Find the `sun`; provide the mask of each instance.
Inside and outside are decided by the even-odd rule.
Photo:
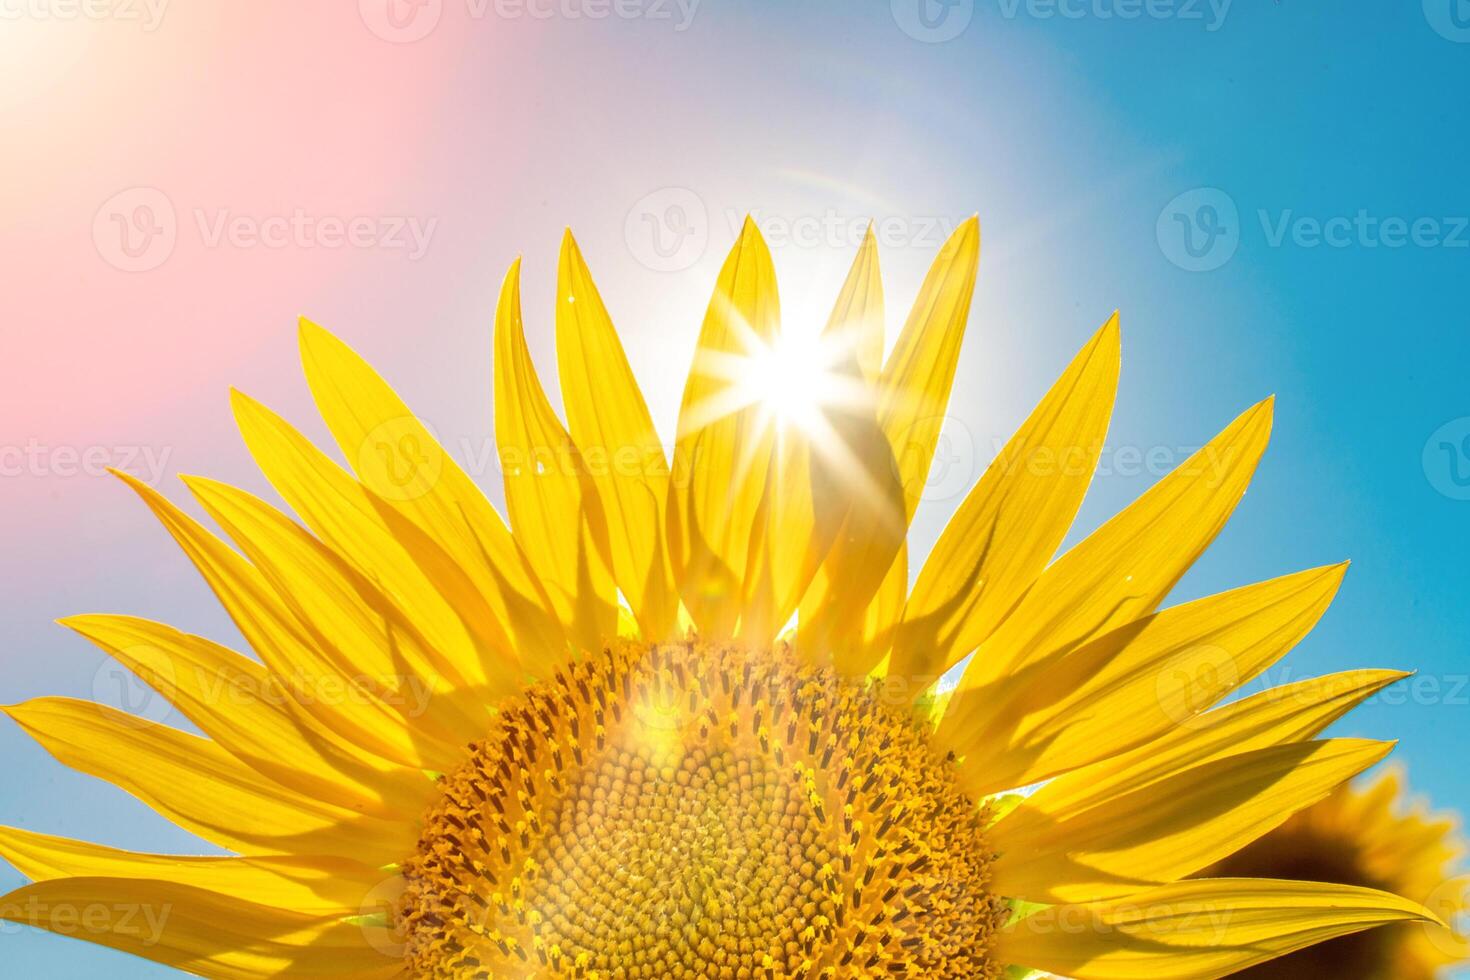
[[[784,428],[795,427],[810,436],[821,432],[825,410],[840,403],[843,392],[839,377],[834,370],[840,353],[819,336],[803,335],[779,337],[774,344],[757,346],[738,370],[736,384],[749,398],[751,403],[762,407],[771,424]],[[856,394],[859,399],[867,391],[860,388]]]

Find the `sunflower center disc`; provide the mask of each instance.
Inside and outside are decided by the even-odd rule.
[[[986,890],[991,855],[983,833],[986,814],[956,788],[951,763],[936,756],[905,706],[886,702],[872,689],[840,684],[832,672],[798,666],[788,653],[675,645],[652,648],[627,644],[570,667],[501,708],[499,726],[444,783],[444,796],[428,817],[418,851],[406,864],[408,887],[397,913],[415,975],[427,977],[774,978],[890,977],[981,978],[998,974],[986,952],[1006,907]]]

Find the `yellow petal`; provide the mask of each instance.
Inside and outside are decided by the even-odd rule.
[[[874,533],[888,552],[904,533],[901,489],[895,479],[885,437],[877,422],[877,387],[867,376],[861,358],[870,357],[874,332],[881,345],[882,297],[875,238],[869,229],[813,355],[820,362],[810,366],[821,395],[800,418],[784,420],[777,430],[775,449],[748,557],[741,637],[754,644],[767,644],[790,619],[845,523],[852,534]]]
[[[774,436],[758,405],[744,403],[737,374],[762,347],[774,344],[778,333],[779,311],[774,271],[767,245],[749,218],[723,267],[705,318],[682,399],[675,447],[674,478],[667,523],[670,552],[684,602],[702,632],[715,638],[734,634],[751,534],[764,491]]]
[[[127,474],[118,473],[147,504],[194,563],[249,644],[293,698],[291,702],[348,741],[389,761],[414,768],[442,769],[449,763],[450,746],[427,739],[420,743],[398,714],[324,652],[284,605],[263,574],[150,487]]]
[[[752,528],[737,634],[742,641],[757,647],[769,644],[790,617],[791,604],[799,593],[796,583],[808,583],[825,551],[816,537],[818,520],[811,490],[812,471],[810,458],[803,441],[780,432],[766,476],[764,492]],[[824,544],[832,543],[829,535]]]
[[[568,635],[582,650],[594,650],[616,634],[616,586],[612,576],[608,530],[602,505],[577,446],[560,423],[543,390],[526,346],[521,314],[518,259],[505,278],[496,312],[494,374],[496,440],[503,472],[507,507],[516,539],[542,581]]]
[[[459,673],[446,674],[410,621],[381,592],[332,551],[279,511],[247,492],[213,480],[187,476],[182,479],[212,518],[223,528],[274,587],[316,644],[347,678],[358,682],[391,709],[399,725],[455,746],[482,737],[489,723],[488,701],[520,691],[517,673],[501,662],[502,674],[489,689],[473,689]]]
[[[955,692],[937,734],[941,741],[962,756],[961,779],[977,795],[1033,783],[1138,746],[1186,722],[1275,663],[1311,630],[1334,597],[1346,568],[1345,564],[1302,572],[1181,605],[1114,630],[1086,644],[984,688],[968,688]]]
[[[911,520],[926,482],[943,423],[971,305],[979,259],[980,237],[978,218],[972,217],[957,228],[946,242],[931,267],[883,371],[880,419],[898,462],[905,498],[907,517]]]
[[[1180,882],[1110,902],[1049,907],[1013,924],[1000,934],[994,953],[1002,961],[1081,980],[1212,980],[1325,940],[1393,922],[1434,920],[1416,903],[1379,891],[1342,885],[1251,879],[1209,879]]]
[[[985,639],[1032,585],[1060,546],[1080,506],[1097,464],[1113,408],[1120,363],[1118,319],[1116,313],[1082,350],[1025,423],[994,460],[949,523],[925,563],[907,605],[894,645],[891,673],[912,676],[940,676]]]
[[[951,234],[931,268],[881,375],[877,418],[887,446],[874,445],[861,452],[874,490],[866,497],[872,502],[867,513],[854,512],[846,521],[802,605],[799,645],[813,654],[827,650],[844,674],[861,676],[873,667],[885,650],[863,639],[867,610],[892,568],[925,485],[944,419],[973,294],[979,251],[979,220],[972,218]]]
[[[507,527],[481,491],[395,393],[354,351],[320,327],[303,319],[300,338],[306,376],[323,417],[358,478],[391,510],[422,531],[475,583],[505,633],[515,639],[518,650],[560,650],[564,637],[546,592]]]
[[[396,601],[444,662],[444,670],[460,673],[474,688],[485,684],[491,658],[515,664],[516,657],[506,631],[468,576],[422,532],[398,540],[386,522],[391,508],[372,494],[279,416],[237,390],[231,394],[234,413],[245,442],[269,482],[312,531]],[[394,524],[404,528],[409,522],[400,516]],[[443,570],[432,580],[427,570]]]
[[[861,455],[866,462],[879,461],[866,469],[868,491],[856,497],[825,558],[801,602],[797,650],[808,661],[832,665],[847,677],[864,677],[884,656],[908,590],[906,536],[901,489],[885,439],[880,439]]]
[[[858,253],[840,292],[833,314],[824,330],[824,347],[835,354],[834,360],[844,364],[852,364],[862,381],[876,390],[882,371],[884,352],[884,300],[879,263],[878,243],[871,222],[859,246]]]
[[[1123,795],[1105,791],[1060,807],[1033,795],[992,826],[988,836],[1000,853],[993,869],[992,885],[999,894],[1050,904],[1112,899],[1195,873],[1280,825],[1293,813],[1328,796],[1335,788],[1383,759],[1393,745],[1355,738],[1293,743],[1244,752],[1187,769]]]
[[[259,905],[311,914],[362,915],[364,901],[384,884],[385,872],[341,857],[282,856],[241,857],[186,856],[139,853],[7,827],[0,827],[0,854],[32,882],[73,877],[95,877],[162,880],[233,897]]]
[[[1270,398],[1241,415],[1217,437],[1127,508],[1052,564],[974,656],[961,685],[978,687],[1098,634],[1151,613],[1223,527],[1244,493],[1267,442],[1272,418]]]
[[[898,627],[908,593],[908,548],[906,542],[900,549],[883,581],[865,611],[859,655],[853,660],[839,664],[844,674],[855,675],[866,665],[876,665],[891,645],[894,632]],[[886,672],[890,683],[901,683],[911,699],[934,684],[938,677],[916,677],[890,671]]]
[[[343,920],[269,908],[218,893],[169,882],[103,877],[79,877],[37,882],[0,897],[0,918],[103,945],[196,975],[227,980],[259,980],[266,977],[319,978],[337,977],[376,980],[402,976],[401,950],[385,931],[363,927]]]
[[[416,844],[411,824],[378,819],[302,796],[263,777],[208,740],[93,703],[63,698],[39,698],[3,710],[62,764],[108,781],[137,797],[172,822],[216,844],[243,853],[315,853],[340,855],[375,864],[399,860]]]
[[[95,643],[174,704],[185,716],[225,750],[265,776],[310,797],[357,810],[382,815],[416,810],[428,804],[432,791],[420,771],[394,767],[355,751],[287,709],[289,694],[261,664],[203,638],[181,632],[166,625],[124,616],[91,615],[68,618],[60,622]]]
[[[1330,675],[1272,688],[1194,717],[1164,736],[1102,762],[1080,768],[1052,780],[1030,797],[1029,802],[1052,813],[1084,808],[1087,800],[1121,795],[1158,782],[1184,770],[1244,752],[1315,738],[1327,727],[1375,693],[1409,675],[1387,670],[1359,670]]]
[[[661,640],[673,636],[677,617],[678,598],[664,536],[664,518],[669,490],[669,471],[664,449],[611,320],[570,231],[563,237],[558,276],[556,331],[560,384],[570,433],[591,472],[607,518],[615,577],[648,640]]]

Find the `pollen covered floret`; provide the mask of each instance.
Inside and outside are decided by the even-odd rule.
[[[906,704],[890,703],[874,688],[842,682],[831,671],[800,666],[783,647],[763,652],[686,643],[649,647],[628,643],[567,667],[500,708],[498,725],[460,770],[443,778],[443,797],[426,819],[418,851],[404,866],[408,887],[396,913],[414,974],[422,977],[779,978],[889,977],[984,978],[1000,974],[986,953],[1007,908],[986,889],[992,856],[983,833],[989,814],[957,789],[950,761],[937,757]]]

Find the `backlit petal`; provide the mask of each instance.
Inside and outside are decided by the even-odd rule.
[[[496,314],[494,370],[496,440],[504,479],[507,507],[516,539],[542,582],[569,637],[583,650],[593,650],[616,633],[616,586],[612,575],[608,529],[602,503],[579,450],[565,430],[546,397],[527,348],[522,324],[518,260],[505,277]],[[561,651],[548,651],[553,663],[560,659]]]
[[[3,710],[62,764],[105,780],[134,795],[174,823],[218,845],[245,853],[315,853],[340,855],[379,864],[400,859],[414,843],[413,827],[401,822],[363,816],[345,808],[312,800],[266,779],[210,741],[97,704],[65,698],[38,698]]]
[[[1433,920],[1418,904],[1380,891],[1341,885],[1252,879],[1208,879],[1180,882],[1110,902],[1058,906],[1042,910],[1009,926],[1001,935],[995,953],[1003,961],[1082,980],[1213,980],[1315,943],[1387,923]]]
[[[242,393],[233,392],[232,404],[243,438],[266,478],[310,529],[394,600],[428,639],[431,649],[443,659],[445,672],[456,672],[478,687],[498,666],[492,660],[515,665],[517,658],[508,633],[471,580],[425,533],[395,535],[392,528],[404,531],[413,526],[340,467],[279,416]]]
[[[980,686],[1106,631],[1152,613],[1223,527],[1243,495],[1266,446],[1271,426],[1271,400],[1266,400],[1241,415],[1217,437],[1124,510],[1049,566],[1022,600],[977,652],[962,679],[962,686]]]
[[[904,532],[901,489],[894,477],[886,441],[877,421],[875,391],[862,360],[871,357],[875,332],[881,345],[882,297],[875,238],[869,229],[817,346],[822,363],[810,366],[817,375],[811,382],[823,392],[799,419],[782,420],[749,557],[741,634],[748,642],[766,643],[789,621],[840,533],[871,534],[885,552]]]
[[[750,539],[764,491],[775,435],[762,417],[762,406],[746,403],[728,365],[747,363],[760,348],[775,343],[780,325],[774,270],[766,243],[749,218],[722,269],[706,315],[682,399],[676,441],[673,484],[667,524],[671,554],[685,604],[701,630],[712,637],[732,636],[738,618]]]
[[[311,715],[287,710],[292,699],[281,684],[261,664],[213,642],[158,623],[122,616],[91,615],[68,618],[61,623],[91,640],[170,701],[217,744],[261,774],[310,797],[380,815],[424,806],[431,789],[418,770],[399,768],[352,749],[318,725],[311,724]]]
[[[475,583],[507,635],[516,638],[519,650],[559,650],[564,637],[544,589],[506,525],[482,492],[396,394],[353,350],[319,326],[302,320],[300,336],[303,363],[316,403],[347,461],[378,500],[426,534]]]
[[[0,854],[32,882],[72,877],[101,877],[131,879],[159,879],[230,896],[252,903],[309,914],[357,915],[363,913],[365,901],[384,885],[385,872],[342,857],[276,856],[184,856],[141,853],[0,826]]]
[[[267,977],[320,978],[336,977],[381,980],[402,975],[403,965],[387,932],[333,918],[269,908],[218,893],[164,881],[141,881],[127,878],[83,877],[54,879],[29,885],[0,898],[0,918],[84,939],[201,976],[226,980],[260,980]]]
[[[459,674],[443,674],[426,642],[409,620],[378,589],[332,551],[276,509],[250,494],[221,482],[187,476],[183,480],[208,513],[219,524],[274,587],[282,602],[290,608],[317,648],[333,661],[346,678],[359,681],[393,709],[402,726],[453,744],[481,737],[489,723],[487,700],[517,691],[519,677],[504,668],[494,689],[474,689]]]
[[[673,635],[679,603],[664,536],[664,518],[669,490],[669,470],[664,448],[611,320],[570,231],[563,238],[559,267],[556,312],[557,356],[562,395],[570,433],[594,481],[607,518],[614,573],[646,637],[658,640]]]
[[[402,718],[363,679],[322,650],[259,571],[145,483],[123,474],[119,474],[144,500],[196,566],[248,642],[299,708],[345,739],[389,761],[416,768],[437,768],[451,747],[428,737],[420,742],[402,723]]]
[[[891,570],[923,491],[943,424],[968,318],[978,264],[980,237],[978,220],[972,217],[952,233],[933,263],[879,379],[877,419],[888,447],[873,446],[863,454],[875,492],[869,496],[873,505],[866,513],[854,513],[842,528],[803,605],[800,642],[809,651],[827,649],[846,675],[860,675],[872,668],[883,651],[863,639],[867,609]]]
[[[1000,854],[993,868],[993,886],[1002,894],[1037,902],[1060,903],[1112,899],[1197,872],[1283,823],[1291,814],[1322,799],[1340,785],[1385,758],[1392,744],[1353,739],[1282,744],[1245,752],[1183,770],[1140,789],[1118,795],[1107,791],[1057,807],[1049,799],[1026,799],[991,828],[990,836]]]
[[[962,781],[978,795],[1039,781],[1140,745],[1193,718],[1284,656],[1315,625],[1336,592],[1346,566],[1338,565],[1287,576],[1178,606],[1114,630],[1078,648],[1001,679],[989,688],[966,688],[955,692],[937,736],[963,756]]]
[[[925,562],[906,607],[903,622],[895,637],[891,672],[911,676],[940,675],[983,641],[1015,606],[1055,554],[1079,509],[1103,446],[1116,391],[1120,360],[1118,320],[1116,314],[1087,344],[1012,439],[1004,447],[959,508]]]
[[[1240,753],[1312,739],[1368,697],[1409,675],[1391,670],[1361,670],[1334,674],[1269,689],[1191,718],[1166,735],[1110,759],[1074,770],[1045,784],[1027,801],[1050,813],[1080,808],[1086,800],[1119,795],[1153,784],[1183,770]]]

